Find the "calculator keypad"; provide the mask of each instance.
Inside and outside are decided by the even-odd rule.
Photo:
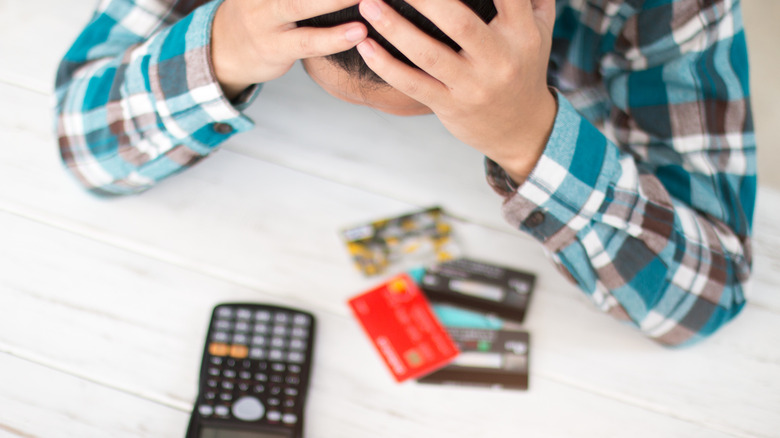
[[[310,340],[311,319],[309,315],[288,310],[264,309],[259,310],[238,306],[220,306],[215,313],[207,348],[206,383],[198,409],[202,417],[235,418],[246,421],[257,421],[264,418],[266,422],[293,426],[298,422],[301,409],[299,397],[305,389],[301,387],[302,375]]]

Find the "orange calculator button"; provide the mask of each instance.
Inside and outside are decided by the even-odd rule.
[[[246,358],[248,355],[248,347],[244,345],[232,345],[230,349],[230,356],[234,358],[241,359]]]
[[[213,342],[209,346],[209,353],[214,356],[224,356],[228,355],[230,349],[228,345],[224,343]]]

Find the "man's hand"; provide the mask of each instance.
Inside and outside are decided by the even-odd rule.
[[[555,99],[547,87],[546,77],[555,13],[554,0],[495,0],[497,15],[488,25],[459,0],[406,0],[409,4],[433,22],[463,49],[457,53],[445,45],[426,35],[380,0],[361,0],[360,12],[378,32],[422,70],[414,69],[397,60],[370,38],[362,42],[357,47],[369,67],[393,87],[429,107],[453,135],[480,151],[501,165],[514,180],[521,183],[533,168],[541,155],[552,128],[557,110]]]
[[[365,38],[367,33],[365,25],[355,22],[329,28],[296,27],[297,21],[336,11],[357,4],[359,0],[226,0],[217,10],[212,31],[212,56],[215,74],[228,98],[233,98],[248,86],[278,78],[288,71],[296,60],[311,57],[324,56],[350,49]]]

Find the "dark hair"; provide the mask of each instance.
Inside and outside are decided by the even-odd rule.
[[[357,5],[345,9],[304,20],[298,22],[298,26],[323,27],[330,27],[349,22],[358,21],[364,23],[368,29],[368,36],[374,40],[395,57],[411,66],[415,66],[410,60],[394,47],[371,26],[367,22],[360,14]],[[459,51],[460,47],[442,31],[423,15],[418,12],[403,0],[382,0],[388,5],[428,35],[446,44],[454,50]],[[367,66],[355,48],[346,51],[327,56],[330,61],[335,63],[349,73],[376,83],[385,83],[382,79]],[[483,21],[487,23],[494,18],[497,13],[493,0],[460,0],[471,8]]]

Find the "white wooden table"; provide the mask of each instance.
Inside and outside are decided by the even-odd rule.
[[[236,137],[210,159],[141,196],[105,201],[83,194],[61,168],[51,130],[50,107],[53,73],[57,62],[91,13],[93,1],[0,0],[0,359],[0,437],[182,437],[194,399],[204,332],[212,306],[223,301],[246,300],[296,306],[312,311],[320,321],[313,376],[306,414],[308,438],[394,437],[780,437],[780,225],[780,192],[761,189],[755,228],[755,274],[745,312],[714,337],[690,349],[666,350],[595,310],[582,294],[560,277],[535,242],[504,225],[499,213],[500,199],[485,185],[480,155],[452,139],[433,117],[398,118],[335,101],[313,84],[299,69],[267,87],[249,113],[258,122],[255,131]],[[525,326],[532,336],[530,390],[522,392],[395,383],[346,307],[346,299],[378,283],[380,278],[364,278],[353,267],[337,233],[344,226],[437,204],[458,218],[455,230],[466,255],[538,273],[537,288]]]

